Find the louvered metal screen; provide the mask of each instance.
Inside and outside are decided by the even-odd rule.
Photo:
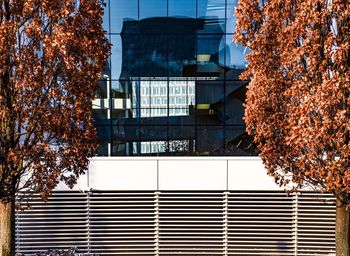
[[[55,192],[46,204],[37,198],[31,199],[32,209],[16,212],[16,251],[27,254],[52,248],[63,248],[78,247],[80,253],[88,255],[241,255],[291,256],[301,255],[328,255],[335,250],[334,228],[335,222],[335,209],[333,196],[311,192],[300,192],[287,197],[284,192],[272,191],[129,191]]]
[[[16,245],[17,251],[21,252],[30,253],[54,248],[58,249],[65,248],[77,247],[83,252],[87,252],[88,246],[88,215],[87,194],[76,192],[56,192],[47,203],[43,202],[40,198],[35,197],[30,200],[31,208],[21,211],[17,211],[16,216]]]
[[[229,207],[228,214],[228,227],[229,255],[290,255],[294,255],[294,212],[293,197],[287,197],[285,193],[281,192],[248,193],[244,192],[232,192],[228,194],[228,203]]]
[[[168,192],[159,193],[159,255],[224,255],[224,221],[225,214],[223,193],[221,192]]]
[[[155,194],[151,192],[103,192],[99,193],[90,193],[90,210],[89,214],[90,226],[90,251],[92,254],[107,255],[155,255],[155,238],[156,234],[155,211]]]
[[[331,195],[308,192],[310,193],[302,193],[298,196],[297,221],[297,226],[298,234],[297,239],[298,255],[302,256],[307,255],[327,255],[330,251],[334,250],[335,239],[335,235],[334,231],[335,227],[335,203],[334,199]]]

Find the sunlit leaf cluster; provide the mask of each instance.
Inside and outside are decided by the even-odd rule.
[[[245,118],[248,132],[254,136],[265,165],[270,173],[280,185],[290,184],[297,188],[305,186],[313,186],[333,193],[345,203],[349,203],[350,181],[350,59],[350,4],[348,0],[241,0],[236,8],[237,24],[235,35],[235,41],[252,49],[247,57],[249,64],[243,78],[250,80],[247,96]]]
[[[79,176],[87,169],[88,159],[96,148],[96,134],[91,116],[91,104],[98,82],[98,78],[106,62],[110,47],[102,28],[103,0],[3,0],[0,6],[0,200],[11,201],[16,190],[25,189],[40,193],[43,198],[47,197],[60,180],[64,181],[71,187]]]

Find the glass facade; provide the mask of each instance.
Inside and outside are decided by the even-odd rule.
[[[252,143],[252,139],[246,134],[243,119],[245,94],[247,82],[238,79],[246,64],[245,59],[246,49],[231,42],[235,24],[234,9],[237,1],[228,0],[106,0],[104,23],[106,34],[113,45],[111,54],[100,82],[100,86],[93,104],[94,116],[100,142],[99,156],[183,155],[189,156],[226,155],[256,155],[257,151]]]

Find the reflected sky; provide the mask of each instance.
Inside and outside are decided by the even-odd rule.
[[[104,25],[107,32],[111,33],[110,39],[113,45],[111,60],[111,78],[116,80],[120,78],[122,67],[122,53],[123,55],[122,41],[119,34],[122,31],[124,22],[132,20],[141,20],[149,18],[162,17],[193,18],[206,19],[206,30],[197,30],[197,34],[208,33],[206,34],[225,33],[233,33],[236,20],[233,15],[237,0],[228,1],[222,0],[108,0],[104,21]],[[244,55],[246,51],[243,47],[239,46],[232,42],[232,35],[229,34],[221,38],[218,60],[218,64],[232,68],[241,68],[245,66],[245,59]],[[212,24],[214,29],[210,30],[210,24]],[[137,44],[137,36],[135,36],[135,44]]]
[[[232,34],[235,22],[235,18],[233,17],[234,9],[237,3],[237,0],[179,0],[106,0],[107,8],[110,6],[110,18],[107,13],[105,19],[110,19],[110,28],[105,20],[105,28],[107,32],[114,33],[120,33],[122,28],[123,20],[126,19],[132,19],[137,20],[154,17],[179,17],[202,18],[211,18],[215,17],[227,21],[222,24],[226,23],[226,30],[223,26],[223,30]]]

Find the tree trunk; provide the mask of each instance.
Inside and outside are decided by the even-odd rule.
[[[342,203],[337,198],[336,219],[336,255],[339,256],[350,256],[350,209],[346,205],[342,205]]]
[[[15,219],[14,202],[5,203],[0,201],[0,255],[3,256],[11,256],[15,255]]]

